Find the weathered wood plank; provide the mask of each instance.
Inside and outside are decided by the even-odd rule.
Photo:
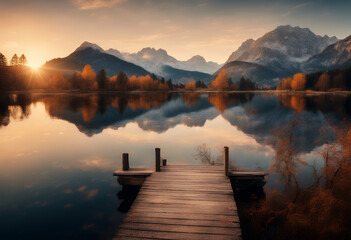
[[[193,226],[183,225],[167,224],[161,223],[163,224],[145,223],[124,223],[119,227],[122,229],[131,229],[136,230],[151,231],[155,231],[160,232],[158,231],[175,232],[190,233],[211,234],[231,235],[236,232],[236,228],[221,227],[207,226]]]
[[[150,176],[152,175],[154,171],[149,169],[141,168],[128,168],[130,169],[126,171],[122,170],[118,170],[113,173],[113,176]]]
[[[187,207],[179,208],[179,206],[173,206],[167,207],[163,206],[162,208],[154,207],[147,207],[147,205],[143,205],[141,206],[133,207],[133,211],[138,212],[152,211],[162,213],[162,212],[167,213],[173,213],[177,212],[181,213],[200,214],[207,214],[218,215],[231,216],[236,213],[236,209],[229,210],[225,209],[226,210],[221,209],[217,210],[212,208],[203,209],[205,208],[199,208],[197,209],[193,207]]]
[[[230,236],[231,235],[209,234],[196,234],[192,233],[172,232],[164,232],[158,231],[160,232],[152,231],[145,231],[141,230],[137,231],[130,229],[120,229],[119,233],[115,239],[124,239],[124,237],[144,237],[158,239],[162,239],[173,240],[171,239],[182,240],[188,239],[195,240],[226,240],[241,239],[241,235],[235,232]]]
[[[225,222],[239,222],[239,219],[237,215],[233,215],[227,216],[221,215],[221,216],[210,214],[201,214],[196,215],[188,213],[181,213],[177,212],[173,213],[162,213],[146,212],[142,213],[138,212],[132,212],[134,213],[129,213],[127,214],[127,218],[124,220],[126,221],[130,218],[148,217],[151,218],[166,218],[170,219],[191,220],[207,220]]]
[[[223,227],[227,227],[236,228],[241,227],[239,223],[232,220],[233,221],[220,221],[212,220],[190,219],[183,219],[171,218],[149,217],[129,217],[123,222],[128,223],[142,223],[163,224],[181,225],[192,226],[202,226]]]

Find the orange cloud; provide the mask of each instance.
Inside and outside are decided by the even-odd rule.
[[[91,10],[101,8],[107,8],[115,6],[117,4],[122,3],[128,1],[126,0],[72,0],[73,3],[81,10]]]

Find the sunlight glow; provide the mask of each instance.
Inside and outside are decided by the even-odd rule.
[[[36,63],[32,62],[34,63],[30,63],[26,64],[31,68],[33,69],[31,70],[36,70],[37,71],[41,66],[41,64]]]

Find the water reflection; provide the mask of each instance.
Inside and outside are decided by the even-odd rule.
[[[347,95],[305,95],[301,94],[257,95],[251,93],[237,94],[222,94],[218,93],[200,94],[196,93],[182,94],[147,93],[143,94],[121,94],[117,95],[107,94],[62,94],[54,95],[28,94],[0,95],[0,126],[8,126],[11,117],[16,120],[22,120],[30,116],[30,104],[39,102],[43,103],[47,112],[51,117],[65,120],[73,124],[82,132],[88,136],[92,136],[101,132],[107,128],[117,129],[125,127],[127,123],[135,122],[142,130],[162,133],[180,124],[191,127],[204,125],[207,120],[212,120],[220,115],[234,126],[253,137],[261,144],[274,143],[272,130],[293,122],[296,117],[300,120],[294,130],[299,135],[294,143],[300,151],[308,152],[315,148],[319,130],[328,120],[337,125],[344,119],[350,118],[351,112],[351,97]]]
[[[154,162],[154,147],[161,147],[164,158],[168,158],[171,164],[201,164],[192,158],[196,146],[205,142],[212,150],[214,155],[219,155],[224,145],[229,145],[231,152],[231,164],[252,170],[260,169],[267,170],[274,162],[277,175],[271,174],[266,186],[277,189],[284,182],[278,177],[285,177],[286,183],[294,183],[295,172],[300,184],[314,182],[313,160],[318,160],[315,169],[325,165],[320,153],[324,146],[338,141],[338,136],[335,132],[335,127],[341,127],[343,121],[350,122],[351,97],[347,95],[330,95],[254,94],[250,93],[236,94],[199,93],[181,94],[146,93],[142,94],[24,94],[0,95],[0,192],[0,230],[8,239],[25,238],[26,234],[31,234],[38,239],[54,239],[53,234],[59,239],[107,239],[111,237],[124,215],[115,211],[120,205],[122,213],[130,205],[128,201],[122,204],[123,193],[118,199],[115,195],[117,191],[123,189],[110,174],[119,167],[121,152],[129,152],[131,156],[131,164],[136,167],[151,167]],[[292,155],[293,162],[275,161],[277,152],[282,152]],[[307,162],[306,168],[293,168],[297,156]],[[41,232],[41,226],[47,227],[47,232]],[[293,135],[284,135],[288,131],[293,131]]]

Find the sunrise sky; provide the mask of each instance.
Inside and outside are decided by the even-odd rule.
[[[351,20],[351,1],[341,1],[319,0],[315,1],[253,0],[240,1],[232,0],[106,0],[62,0],[58,1],[36,0],[0,0],[0,14],[2,18],[0,22],[0,50],[9,60],[14,53],[26,55],[30,65],[40,65],[53,58],[67,56],[84,41],[95,42],[105,49],[114,48],[122,51],[135,52],[144,47],[164,48],[171,55],[181,60],[186,60],[197,54],[204,56],[208,60],[223,63],[234,50],[244,41],[249,38],[257,38],[279,25],[289,24],[293,26],[308,27],[314,32],[321,35],[326,34],[344,38],[351,34],[350,24]]]

